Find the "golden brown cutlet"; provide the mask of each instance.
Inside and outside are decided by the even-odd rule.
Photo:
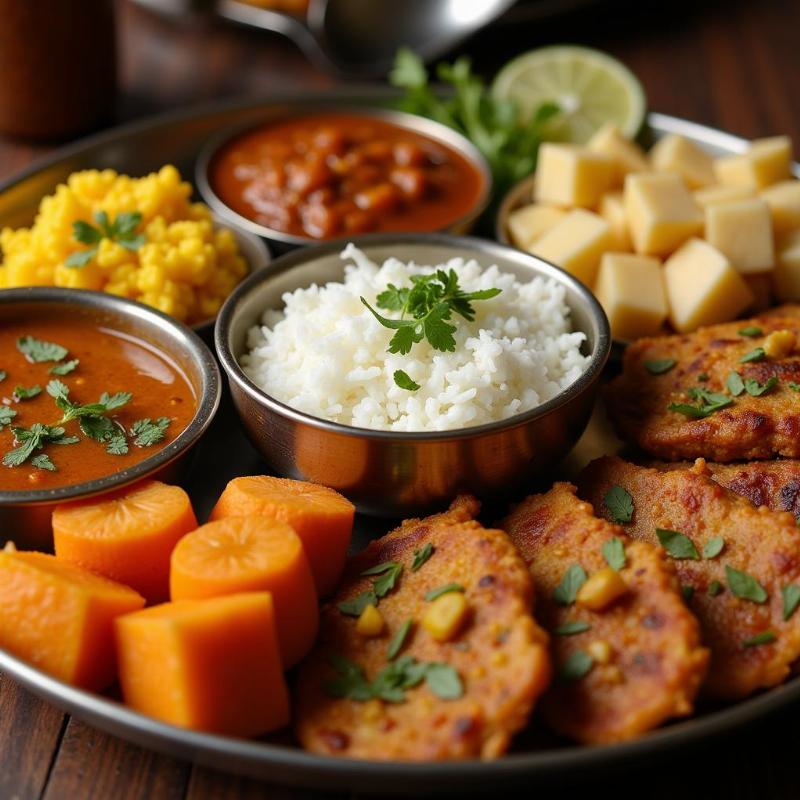
[[[405,522],[397,530],[372,543],[349,562],[347,574],[335,598],[322,609],[319,646],[300,667],[295,703],[295,730],[304,747],[316,753],[366,759],[422,761],[496,757],[506,750],[513,734],[525,725],[535,701],[550,681],[550,667],[546,633],[535,623],[531,613],[533,596],[531,575],[505,532],[488,529],[469,519],[478,510],[474,500],[460,499],[447,514]],[[361,668],[369,682],[388,666],[387,647],[407,619],[413,622],[399,658],[414,657],[419,663],[442,662],[456,669],[463,685],[463,695],[454,699],[440,699],[425,682],[406,689],[403,702],[386,702],[375,698],[362,700],[331,696],[325,685],[337,676],[331,658],[344,658]],[[371,589],[375,576],[363,576],[363,571],[389,560],[404,565],[395,588],[379,600],[378,608],[386,623],[383,635],[369,638],[356,631],[356,618],[343,614],[337,605]],[[454,582],[463,586],[470,614],[454,640],[437,642],[419,622],[429,604],[424,597],[429,591]],[[415,555],[428,544],[433,548],[429,559],[416,570],[410,569]]]
[[[791,514],[760,508],[715,482],[702,461],[690,469],[665,472],[628,463],[616,457],[604,457],[590,464],[578,478],[579,494],[609,519],[614,516],[605,499],[611,487],[620,487],[631,495],[634,510],[631,521],[622,527],[634,539],[662,545],[669,551],[681,582],[691,594],[687,603],[701,623],[703,641],[712,651],[705,687],[709,694],[732,699],[743,697],[758,689],[776,685],[786,678],[791,664],[800,656],[800,616],[783,597],[800,590],[800,533]]]
[[[543,716],[554,729],[581,742],[599,744],[635,738],[672,717],[690,714],[708,663],[708,651],[701,646],[698,622],[683,602],[675,570],[658,547],[630,539],[621,528],[595,516],[590,504],[576,497],[574,485],[558,482],[549,492],[527,498],[514,508],[502,525],[530,567],[536,592],[536,616],[551,635],[551,651],[557,678],[541,702]],[[624,551],[624,565],[618,571],[628,590],[609,606],[595,611],[578,602],[561,603],[553,596],[568,570],[578,564],[589,577],[608,567],[602,547],[616,537]],[[573,659],[588,656],[594,660],[586,675],[567,681],[558,679],[558,670]],[[558,632],[573,630],[577,622],[583,630],[567,635]]]
[[[800,336],[800,314],[797,306],[785,306],[750,319],[708,327],[691,334],[641,339],[629,345],[625,352],[623,372],[609,386],[606,397],[609,415],[619,435],[655,457],[671,461],[701,457],[720,462],[772,458],[776,456],[800,458],[800,392],[791,387],[800,385],[800,347],[786,357],[749,360],[771,332],[788,330]],[[699,406],[702,402],[689,391],[728,394],[731,404],[699,419],[669,408],[674,404]],[[762,387],[774,377],[777,384],[761,396],[752,396],[747,390],[732,398],[726,384],[733,371],[738,372],[743,382],[754,381]],[[659,374],[651,374],[645,364],[674,358],[676,366]],[[758,336],[746,336],[738,333],[748,328],[761,330]]]

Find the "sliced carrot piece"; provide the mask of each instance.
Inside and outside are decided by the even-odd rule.
[[[265,591],[198,600],[185,600],[163,604],[121,617],[115,622],[120,681],[125,702],[138,711],[178,726],[236,736],[252,736],[283,727],[289,721],[289,700],[281,663],[271,595]]]
[[[284,667],[289,667],[299,662],[313,646],[318,626],[318,599],[312,573],[300,539],[288,523],[261,517],[233,517],[208,523],[183,537],[174,549],[171,560],[170,587],[172,600],[203,598],[249,591],[270,591],[273,597],[278,635]]]
[[[130,586],[138,591],[152,604],[169,598],[169,563],[172,550],[182,536],[198,526],[188,495],[183,489],[156,481],[145,481],[114,494],[57,506],[52,517],[55,552],[59,559],[81,566]]]
[[[326,596],[335,589],[342,572],[352,532],[355,506],[335,490],[317,484],[265,476],[238,477],[229,482],[211,513],[212,520],[229,517],[252,516],[263,516],[288,522],[301,538],[312,569],[320,596]]]
[[[117,616],[141,609],[145,599],[131,589],[79,567],[61,562],[54,556],[41,553],[5,550],[0,552],[0,646],[38,668],[64,681],[86,689],[100,691],[116,679],[116,664],[113,633],[113,621]]]

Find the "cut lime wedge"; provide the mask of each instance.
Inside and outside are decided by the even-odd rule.
[[[511,98],[518,104],[525,120],[529,119],[543,103],[556,103],[561,112],[548,122],[548,137],[576,143],[584,143],[605,123],[612,122],[628,137],[635,138],[643,122],[646,110],[645,94],[639,81],[629,69],[613,57],[593,49],[577,46],[562,45],[546,47],[525,53],[512,60],[497,75],[492,87],[493,95],[499,99]]]

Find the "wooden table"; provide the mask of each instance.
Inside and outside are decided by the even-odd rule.
[[[675,0],[666,12],[666,4],[599,3],[549,23],[485,30],[463,48],[487,76],[511,56],[535,46],[566,40],[604,48],[628,63],[644,82],[651,108],[713,125],[750,137],[787,132],[800,144],[800,3],[787,0],[724,2]],[[174,800],[323,797],[317,794],[290,791],[226,775],[148,752],[99,732],[31,696],[0,675],[0,800],[84,800]],[[271,89],[329,87],[335,80],[311,67],[291,44],[274,37],[215,23],[181,28],[125,3],[120,5],[121,61],[120,121],[203,100],[268,93]],[[800,798],[800,773],[796,767],[800,733],[796,706],[764,722],[655,764],[611,772],[603,781],[616,798],[779,798]],[[0,139],[0,175],[4,178],[51,148]],[[560,796],[600,797],[598,781],[575,775],[553,787]]]

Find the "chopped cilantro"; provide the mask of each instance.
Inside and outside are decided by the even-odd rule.
[[[632,497],[623,487],[615,485],[610,488],[604,497],[604,504],[609,512],[612,521],[622,524],[630,522],[634,512],[634,507]]]
[[[656,528],[656,534],[661,545],[668,553],[671,556],[676,559],[691,559],[696,560],[700,558],[699,554],[692,540],[683,534],[679,532],[666,529]]]

